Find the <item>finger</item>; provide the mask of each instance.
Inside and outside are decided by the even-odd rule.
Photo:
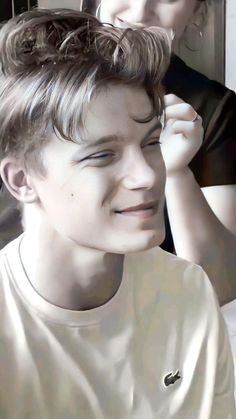
[[[167,121],[171,119],[176,120],[183,120],[195,122],[200,121],[201,123],[201,118],[200,116],[196,119],[197,114],[196,113],[192,106],[184,102],[180,103],[166,107],[165,113]]]
[[[186,139],[190,139],[194,137],[199,136],[201,137],[203,133],[203,130],[200,119],[199,121],[194,122],[196,123],[189,121],[175,121],[171,128],[172,135],[173,134],[182,134]]]
[[[173,94],[168,94],[164,96],[164,103],[166,107],[177,104],[184,103],[185,103],[182,99],[177,96]]]

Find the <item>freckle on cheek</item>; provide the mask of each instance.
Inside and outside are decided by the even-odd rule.
[[[71,197],[74,197],[74,193],[71,193]]]

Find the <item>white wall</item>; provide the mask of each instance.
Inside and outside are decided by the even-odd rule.
[[[226,3],[226,85],[230,88],[236,91],[236,0],[227,0]]]
[[[38,0],[38,6],[44,8],[58,8],[62,7],[70,8],[74,9],[79,10],[81,0]]]

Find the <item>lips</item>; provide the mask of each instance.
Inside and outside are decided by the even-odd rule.
[[[157,206],[158,205],[158,201],[151,201],[153,202],[144,203],[134,206],[132,206],[127,208],[121,209],[123,210],[115,211],[120,213],[123,212],[130,212],[144,210],[148,209],[152,209],[152,208]]]
[[[132,216],[138,216],[144,218],[149,217],[153,215],[157,212],[158,208],[158,201],[151,201],[151,202],[139,204],[138,205],[125,208],[124,209],[115,211],[115,213],[123,215]]]

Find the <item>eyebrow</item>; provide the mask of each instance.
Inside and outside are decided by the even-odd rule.
[[[112,142],[124,141],[123,140],[125,139],[122,137],[120,137],[116,135],[105,135],[107,136],[103,136],[90,143],[86,143],[85,148],[86,150],[91,148],[95,146],[102,145]],[[160,120],[158,120],[156,124],[151,127],[150,128],[145,135],[142,140],[143,141],[144,141],[149,138],[149,137],[154,131],[158,129],[162,129],[162,126]]]

